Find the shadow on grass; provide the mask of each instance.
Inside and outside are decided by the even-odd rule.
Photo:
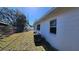
[[[45,39],[46,38],[41,38],[41,36],[39,35],[34,35],[34,40],[35,46],[43,46],[46,51],[58,51],[58,50],[50,45]]]

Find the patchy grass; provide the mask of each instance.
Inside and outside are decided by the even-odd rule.
[[[5,38],[0,40],[0,50],[7,51],[44,51],[44,48],[41,46],[35,46],[34,41],[33,33],[34,32],[30,31],[29,32],[17,33]]]

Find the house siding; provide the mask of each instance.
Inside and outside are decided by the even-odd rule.
[[[54,16],[52,16],[46,20],[43,21],[39,23],[41,28],[40,27],[40,32],[46,39],[51,45],[59,50],[63,50],[64,52],[64,50],[68,51],[79,50],[79,8],[73,8],[69,9],[71,8],[67,9],[66,10],[62,8],[61,12],[60,11],[56,11],[58,12],[52,15]],[[55,17],[57,20],[57,33],[56,34],[50,33],[49,26],[50,28],[50,20],[53,20]],[[65,10],[64,13],[62,10]]]
[[[56,41],[59,41],[59,49],[62,50],[79,50],[79,8],[75,8],[73,9],[69,10],[71,11],[67,11],[63,13],[58,16],[57,17],[58,21],[57,22],[57,30],[58,34],[57,32],[57,38],[58,40]]]

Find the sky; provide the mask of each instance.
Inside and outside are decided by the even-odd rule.
[[[23,14],[25,14],[27,18],[29,21],[30,25],[33,25],[34,22],[38,20],[44,15],[52,8],[50,7],[20,7],[16,9],[20,10]]]

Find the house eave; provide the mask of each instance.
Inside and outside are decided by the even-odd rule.
[[[35,25],[41,21],[45,20],[42,18],[44,18],[51,13],[55,11],[58,7],[53,7],[52,9],[51,7],[51,11],[50,9],[47,14],[40,18],[39,20],[35,21],[36,22],[32,25]]]
[[[8,26],[8,24],[1,22],[0,21],[0,25],[4,26]]]

